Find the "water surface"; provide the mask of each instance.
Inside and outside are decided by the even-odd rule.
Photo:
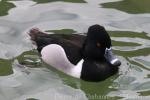
[[[150,25],[149,0],[63,0],[0,0],[0,48],[1,46],[0,55],[0,100],[31,100],[35,99],[42,100],[50,100],[50,98],[54,100],[93,100],[95,99],[100,100],[106,99],[115,100],[119,99],[128,100],[137,100],[135,99],[150,100],[150,31]],[[112,40],[113,48],[114,53],[118,56],[122,63],[120,67],[119,73],[111,77],[104,81],[96,83],[88,82],[73,78],[66,75],[54,69],[42,62],[39,55],[32,44],[27,33],[31,28],[36,27],[40,28],[41,30],[49,33],[50,34],[54,33],[57,34],[57,33],[72,34],[72,33],[79,34],[86,33],[89,26],[94,24],[99,24],[104,26],[110,35]]]

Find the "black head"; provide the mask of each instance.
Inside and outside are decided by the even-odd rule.
[[[95,36],[93,37],[97,36],[101,36],[100,35],[101,32],[102,34],[107,32],[106,31],[104,27],[97,24],[93,25],[88,28],[87,36]]]
[[[111,45],[111,41],[109,36],[107,32],[104,27],[96,24],[97,25],[94,25],[90,26],[87,33],[87,37],[83,46],[83,54],[85,58],[96,59],[105,59],[104,57],[106,46],[108,49]]]
[[[109,48],[111,46],[111,42],[109,34],[107,32],[104,27],[97,24],[95,25],[93,25],[89,27],[87,34],[87,38],[89,42],[93,42],[94,44],[94,42],[100,44],[102,45],[100,46],[107,47]]]

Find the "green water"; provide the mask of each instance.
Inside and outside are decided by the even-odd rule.
[[[103,3],[94,1],[92,2],[89,0],[63,0],[40,0],[26,0],[22,1],[14,0],[0,0],[0,48],[1,46],[0,55],[0,99],[5,100],[49,100],[53,99],[54,100],[60,96],[61,99],[64,100],[71,97],[72,100],[121,100],[119,99],[128,100],[149,100],[150,96],[150,28],[150,16],[149,9],[150,0],[126,0],[115,2],[105,2]],[[96,23],[103,25],[111,36],[114,54],[121,60],[122,64],[120,67],[119,73],[109,78],[104,81],[96,83],[92,82],[88,82],[68,76],[65,74],[60,72],[44,63],[41,59],[40,56],[33,46],[27,34],[28,30],[33,27],[37,27],[46,32],[50,33],[61,34],[86,33],[89,26]],[[102,8],[98,6],[102,4]],[[112,10],[112,8],[117,10]]]
[[[58,1],[70,2],[77,3],[85,3],[85,1],[83,0],[32,0],[38,3],[45,3]]]
[[[0,3],[0,16],[2,16],[7,15],[9,10],[14,7],[15,7],[12,3],[6,2],[9,0],[2,0]]]
[[[75,31],[71,29],[63,29],[59,30],[49,30],[45,32],[51,32],[57,34],[72,34],[76,32],[77,31]]]
[[[129,13],[137,14],[140,13],[150,13],[150,5],[149,7],[150,1],[148,0],[122,0],[122,1],[110,3],[105,3],[101,5],[104,7],[109,8],[113,8]]]

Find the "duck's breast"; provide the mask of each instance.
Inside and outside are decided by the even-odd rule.
[[[117,66],[113,66],[108,63],[105,61],[97,61],[85,60],[83,64],[81,75],[81,79],[88,81],[100,81],[104,80],[118,72],[118,68]]]

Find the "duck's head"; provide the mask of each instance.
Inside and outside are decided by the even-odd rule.
[[[95,25],[90,26],[87,33],[87,37],[85,42],[83,46],[83,54],[84,58],[95,59],[105,59],[104,55],[105,53],[106,48],[110,48],[111,44],[111,41],[109,36],[107,32],[104,27],[97,24]]]
[[[107,48],[105,47],[110,48],[111,44],[111,40],[108,33],[107,32],[104,27],[97,24],[95,25],[93,25],[89,27],[87,34],[87,38],[88,42],[96,43],[99,48],[100,46],[105,48]]]

